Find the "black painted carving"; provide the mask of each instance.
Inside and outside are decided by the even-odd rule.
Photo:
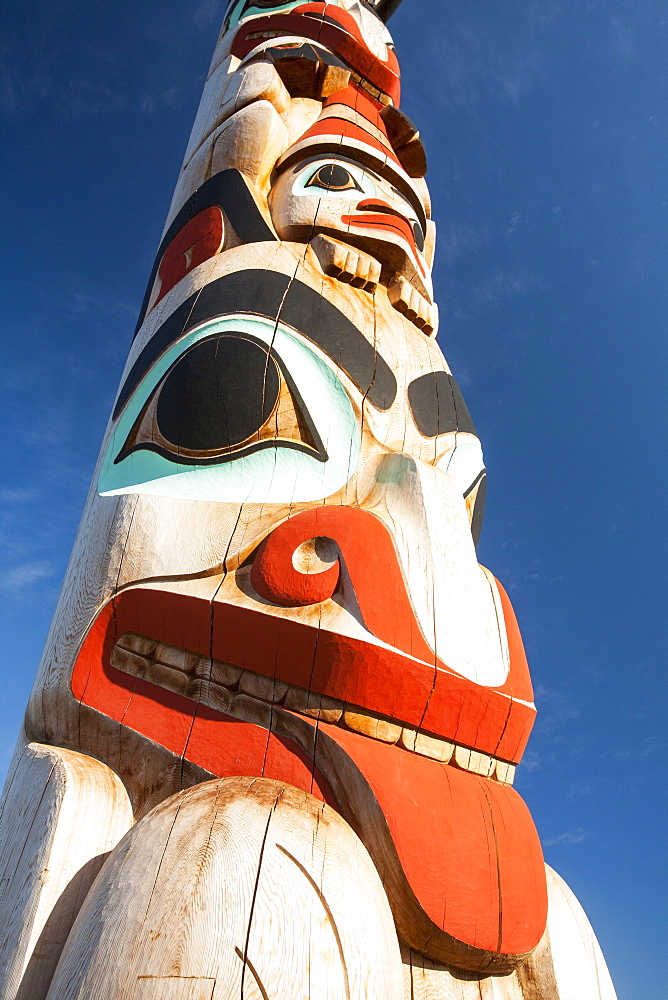
[[[476,496],[471,524],[471,529],[474,545],[478,545],[483,524],[486,503],[487,481],[486,472],[483,470],[466,493],[465,498],[479,485]]]
[[[382,21],[386,23],[399,7],[404,0],[380,0],[375,7],[375,11]]]
[[[251,243],[274,241],[278,238],[267,224],[258,208],[242,174],[237,169],[227,169],[213,176],[198,188],[178,212],[162,240],[155,259],[135,330],[135,337],[144,321],[159,266],[166,249],[177,234],[195,215],[207,208],[217,206],[222,210],[242,242]]]
[[[417,427],[425,437],[432,438],[448,432],[457,431],[475,434],[475,427],[454,377],[443,371],[426,373],[413,381],[408,388],[408,400]]]
[[[264,316],[274,321],[280,319],[317,345],[343,370],[376,408],[386,411],[396,397],[396,380],[387,363],[347,317],[310,287],[279,272],[249,269],[231,273],[213,281],[184,301],[159,328],[140,353],[121,388],[113,415],[116,419],[132,392],[151,365],[168,346],[189,330],[213,318],[236,313],[247,313]]]
[[[278,398],[280,382],[276,364],[264,347],[242,337],[222,336],[205,340],[191,347],[171,369],[160,390],[156,414],[158,427],[163,437],[178,448],[199,451],[230,448],[244,441],[261,428],[272,412]]]
[[[126,441],[114,461],[118,464],[134,451],[149,450],[181,465],[204,466],[222,464],[267,448],[285,447],[307,453],[321,462],[326,462],[329,456],[311,416],[291,375],[267,345],[246,334],[212,335],[188,349],[173,365],[145,403]],[[272,435],[256,441],[255,436],[271,417],[279,395],[281,375],[287,384],[293,403],[301,440],[288,440]],[[150,427],[141,433],[147,409],[153,407],[156,435]],[[166,444],[155,439],[158,435]]]

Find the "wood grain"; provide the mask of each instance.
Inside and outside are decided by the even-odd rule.
[[[259,779],[229,779],[204,784],[171,798],[145,817],[111,854],[77,920],[48,994],[49,1000],[119,1000],[132,997],[198,998],[215,981],[210,1000],[273,997],[318,1000],[400,1000],[402,993],[401,961],[389,906],[374,867],[357,837],[335,812],[312,797],[280,783]],[[178,977],[167,993],[159,994],[155,983]]]
[[[133,822],[127,793],[118,777],[101,762],[74,752],[32,743],[27,745],[15,761],[9,777],[0,818],[0,870],[7,873],[0,899],[0,996],[9,1000],[43,1000],[61,951],[77,913],[106,856]]]

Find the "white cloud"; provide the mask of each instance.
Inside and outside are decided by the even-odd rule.
[[[7,569],[0,579],[0,586],[3,590],[14,592],[25,589],[41,581],[49,578],[53,575],[54,569],[52,563],[46,560],[37,560],[23,563]]]
[[[566,845],[574,845],[579,843],[589,836],[589,833],[581,828],[579,828],[574,832],[565,832],[553,839],[545,841],[545,846]]]

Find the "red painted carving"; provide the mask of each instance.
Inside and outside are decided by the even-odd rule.
[[[400,96],[400,77],[398,61],[392,49],[388,49],[385,61],[377,58],[368,48],[354,18],[340,7],[318,3],[307,3],[294,8],[290,13],[279,13],[251,19],[240,27],[233,42],[231,50],[233,55],[243,58],[260,44],[262,33],[281,31],[287,36],[299,36],[317,42],[337,55],[362,77],[391,98],[394,104],[398,107]]]
[[[183,277],[197,266],[218,253],[222,247],[224,235],[224,222],[222,212],[217,206],[210,206],[197,214],[179,231],[165,250],[158,269],[158,276],[160,280],[160,289],[154,304],[159,302]]]

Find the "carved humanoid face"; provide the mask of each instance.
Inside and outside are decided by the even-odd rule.
[[[382,266],[382,276],[386,281],[395,273],[416,276],[421,286],[430,286],[429,270],[425,255],[425,211],[416,192],[404,180],[401,191],[396,184],[345,155],[330,156],[316,155],[283,170],[272,188],[270,199],[270,207],[277,232],[282,239],[306,243],[317,233],[325,233],[362,250],[378,260]]]
[[[445,941],[459,941],[493,953],[499,937],[499,912],[486,898],[502,879],[505,919],[517,927],[516,900],[524,901],[518,870],[537,880],[541,862],[529,816],[507,783],[533,720],[530,684],[512,611],[494,579],[477,562],[469,524],[483,470],[480,446],[461,396],[436,344],[395,311],[385,293],[348,287],[321,272],[315,253],[301,244],[264,243],[237,247],[198,266],[187,283],[173,287],[148,316],[133,348],[109,433],[101,472],[99,505],[118,504],[118,530],[127,554],[116,572],[114,595],[96,612],[75,663],[70,689],[82,706],[149,740],[152,747],[214,774],[262,774],[298,786],[337,804],[374,851],[365,815],[379,809],[378,851],[396,855],[397,908]],[[412,838],[418,817],[435,845],[449,829],[448,843],[435,853],[436,876],[424,884],[422,855]],[[513,824],[518,844],[504,844],[500,861],[487,840],[490,824]],[[509,932],[507,948],[520,953],[541,931],[540,897],[528,932]],[[462,888],[460,870],[474,858],[472,881]]]

